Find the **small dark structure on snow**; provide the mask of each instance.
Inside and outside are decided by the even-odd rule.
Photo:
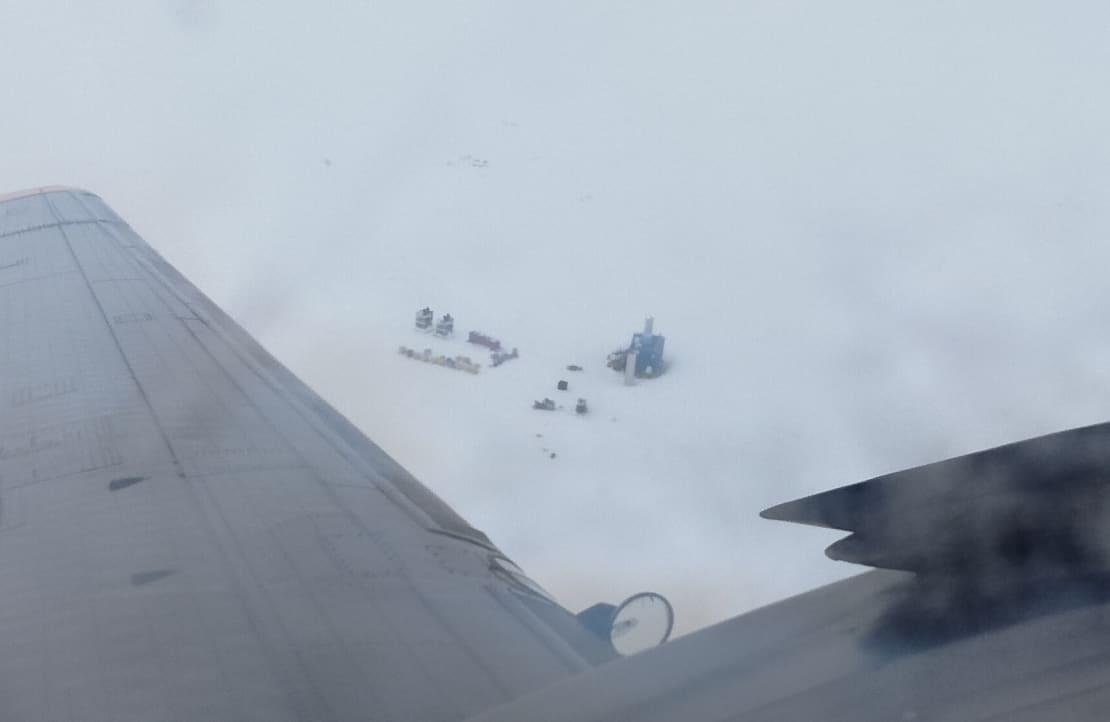
[[[556,409],[556,405],[555,401],[549,398],[545,398],[541,401],[533,401],[533,409],[539,410],[552,411]]]
[[[575,412],[580,415],[584,415],[588,412],[588,408],[587,403],[585,398],[578,398],[575,408]]]
[[[565,380],[560,380],[557,384],[557,390],[564,391],[568,390],[569,386],[568,382]]]

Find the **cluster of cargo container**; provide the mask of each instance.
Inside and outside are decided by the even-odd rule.
[[[434,333],[437,337],[446,338],[453,336],[455,319],[448,312],[436,322],[434,311],[429,307],[425,307],[415,313],[415,329],[425,333]],[[504,348],[501,341],[487,334],[473,330],[468,333],[467,342],[487,348],[491,353],[490,366],[497,367],[508,361],[519,357],[519,350],[514,347],[509,351]],[[469,361],[469,357],[459,356],[455,359],[464,358]]]
[[[476,374],[480,371],[480,366],[467,356],[460,355],[453,357],[433,353],[432,349],[426,349],[419,351],[402,345],[399,349],[399,353],[409,358],[440,366]]]
[[[428,333],[433,333],[438,336],[443,337],[447,337],[453,335],[454,329],[454,319],[449,313],[444,315],[439,321],[435,321],[434,313],[428,306],[416,312],[415,323],[415,327],[419,330]]]

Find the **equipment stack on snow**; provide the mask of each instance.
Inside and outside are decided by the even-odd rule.
[[[442,337],[447,337],[452,335],[454,330],[454,319],[450,314],[446,314],[435,324],[435,335]]]
[[[425,349],[421,352],[405,346],[400,346],[398,350],[400,354],[412,359],[473,374],[479,373],[481,367],[467,356],[459,355],[451,358],[441,354],[436,354],[430,349]]]
[[[483,346],[495,352],[500,351],[502,346],[500,341],[486,334],[473,330],[469,332],[467,341],[470,343]]]
[[[514,347],[510,352],[504,350],[501,341],[489,335],[476,331],[471,330],[468,335],[467,342],[488,348],[491,352],[491,366],[495,367],[499,366],[509,360],[514,359],[519,357],[518,349]]]
[[[428,306],[416,312],[415,323],[415,327],[419,330],[426,332],[430,332],[431,331],[434,319],[434,313]]]
[[[518,349],[514,347],[511,352],[506,352],[502,350],[496,351],[491,354],[491,365],[495,367],[499,366],[509,360],[514,359],[519,357]]]

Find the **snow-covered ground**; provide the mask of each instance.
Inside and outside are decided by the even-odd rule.
[[[802,307],[794,318],[767,307],[782,304],[780,286],[794,287],[816,268],[793,247],[698,222],[689,209],[654,209],[657,198],[603,168],[576,171],[577,159],[533,157],[548,128],[531,140],[524,120],[512,126],[493,122],[478,154],[487,164],[459,163],[472,149],[445,144],[440,156],[408,171],[413,189],[375,218],[372,228],[325,229],[313,270],[305,272],[300,256],[270,258],[268,270],[232,308],[274,351],[396,458],[476,525],[573,610],[650,589],[665,594],[676,606],[680,633],[854,571],[823,559],[821,550],[836,534],[766,522],[757,511],[810,490],[857,480],[839,476],[819,449],[837,444],[836,409],[799,406],[799,378],[828,359],[796,349],[791,337],[840,333],[835,309]],[[628,342],[648,314],[656,315],[656,331],[667,337],[668,374],[627,387],[605,364],[607,353]],[[522,357],[474,376],[413,361],[397,353],[399,344],[485,360],[488,355],[463,341],[468,330],[484,331],[519,349]],[[456,317],[456,341],[445,343],[413,330],[413,312],[426,305]],[[532,410],[532,401],[552,396],[567,408],[553,414]],[[569,410],[579,395],[588,399],[592,411],[583,419]],[[269,295],[284,284],[291,290],[275,307]],[[340,162],[314,170],[324,183]],[[828,339],[831,354],[842,353],[840,341]],[[814,419],[827,419],[827,428],[815,434]],[[555,390],[560,378],[572,384],[565,394]]]
[[[791,437],[781,439],[782,473],[778,478],[757,478],[745,469],[754,453],[762,467],[775,452],[761,448],[759,424],[744,408],[767,403],[752,386],[776,382],[745,377],[745,343],[727,338],[721,323],[700,310],[727,300],[711,292],[678,300],[660,296],[650,306],[643,290],[609,288],[605,275],[569,258],[546,266],[551,278],[566,282],[475,281],[473,272],[426,274],[422,263],[412,264],[408,284],[400,281],[404,269],[394,269],[395,282],[367,279],[379,288],[370,307],[336,328],[334,308],[344,302],[325,293],[296,313],[303,318],[282,328],[314,331],[309,338],[285,336],[279,329],[265,332],[276,351],[387,450],[499,544],[572,609],[648,589],[664,592],[679,608],[679,630],[687,630],[799,588],[767,546],[777,535],[773,524],[756,518],[758,510],[797,493],[788,471]],[[604,363],[608,352],[626,342],[655,305],[669,313],[657,319],[657,330],[667,336],[669,372],[629,387]],[[397,353],[400,344],[448,355],[465,354],[487,366],[476,376],[414,361]],[[457,317],[455,340],[442,340],[413,330],[412,313],[426,302]],[[486,351],[463,341],[469,329],[483,330],[520,349],[521,357],[493,369]],[[551,413],[532,409],[533,400],[553,397],[563,408]],[[577,416],[572,407],[579,396],[589,400],[590,414]],[[555,389],[560,378],[571,384],[565,393]],[[640,279],[658,291],[657,277]],[[822,545],[816,541],[808,553],[818,557]],[[841,570],[829,562],[826,579]],[[583,366],[581,373],[566,370],[569,363]],[[781,531],[806,536],[805,529]]]

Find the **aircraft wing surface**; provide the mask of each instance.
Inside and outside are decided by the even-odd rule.
[[[1091,722],[1106,720],[1110,709],[1110,610],[1105,593],[1094,597],[1074,587],[1034,611],[1008,610],[973,633],[952,634],[914,619],[915,600],[952,614],[954,626],[968,621],[940,599],[926,599],[907,573],[881,570],[854,577],[689,634],[650,651],[613,662],[475,716],[470,722],[673,722]]]
[[[0,197],[0,610],[0,719],[105,722],[172,720],[456,720],[521,696],[607,659],[612,653],[507,560],[485,536],[464,521],[277,362],[167,263],[95,195],[75,189],[51,188]]]
[[[763,516],[852,532],[828,548],[828,556],[880,568],[729,620],[644,653],[607,664],[476,716],[472,722],[712,721],[973,722],[1099,721],[1110,716],[1110,424],[1105,423],[1052,434],[886,475],[770,508]]]

